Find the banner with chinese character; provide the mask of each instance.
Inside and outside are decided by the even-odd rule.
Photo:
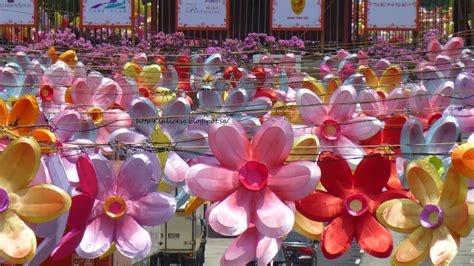
[[[134,0],[81,0],[81,27],[110,27],[114,28],[125,27],[132,27],[133,23],[134,5]]]
[[[366,13],[365,26],[366,30],[418,30],[419,26],[419,0],[399,0],[395,1],[389,0],[367,0],[365,1],[367,13]]]
[[[322,9],[324,5],[324,0],[271,0],[271,30],[323,30],[324,16]]]
[[[178,0],[176,8],[176,24],[177,30],[229,30],[229,0]]]
[[[34,26],[36,18],[36,0],[2,0],[0,3],[0,26],[8,26],[12,25],[21,26]]]

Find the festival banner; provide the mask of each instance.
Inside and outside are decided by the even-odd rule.
[[[134,15],[134,0],[81,0],[81,27],[101,28],[105,27],[112,28],[124,28],[133,27]]]
[[[419,29],[419,14],[420,0],[399,0],[395,1],[387,0],[365,0],[366,9],[365,28],[367,30],[400,30],[415,31]]]
[[[230,25],[229,22],[230,17],[229,12],[230,0],[178,0],[176,7],[176,30],[229,30]]]
[[[324,26],[324,11],[323,13],[324,0],[271,0],[271,30],[323,30]]]
[[[0,1],[0,26],[34,26],[37,16],[36,8],[37,0],[6,0],[4,1]]]

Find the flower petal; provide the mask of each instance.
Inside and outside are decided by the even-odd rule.
[[[407,166],[406,173],[409,189],[410,187],[411,192],[415,197],[420,202],[422,206],[429,204],[438,204],[442,183],[436,170],[426,161],[422,160],[418,160],[412,162]]]
[[[115,221],[110,218],[105,214],[98,217],[91,221],[88,225],[79,246],[75,249],[78,255],[83,258],[91,259],[96,258],[108,251],[114,238]]]
[[[455,170],[450,166],[446,175],[445,180],[441,194],[439,204],[443,210],[448,209],[453,206],[457,204],[463,203],[466,201],[467,193],[467,184],[465,179],[455,172]]]
[[[426,141],[423,132],[423,128],[421,124],[418,119],[414,118],[410,118],[403,126],[401,134],[400,143],[401,149],[404,154],[404,157],[411,159],[415,157],[423,156],[423,155],[428,153],[428,149],[426,145]]]
[[[186,184],[194,196],[196,196],[206,200],[215,201],[221,201],[237,189],[240,185],[238,173],[216,165],[197,164],[192,166],[186,175]]]
[[[40,112],[38,103],[34,97],[30,95],[24,95],[26,96],[21,96],[18,100],[13,106],[8,116],[8,124],[14,133],[18,135],[26,135],[31,129],[30,125],[35,124],[38,118]],[[24,125],[26,127],[20,127]]]
[[[421,206],[415,202],[411,200],[407,199],[394,199],[385,202],[380,205],[377,210],[377,217],[379,221],[387,227],[395,231],[403,233],[410,233],[416,230],[420,225],[420,214],[422,210]]]
[[[296,100],[300,113],[306,123],[311,124],[317,125],[321,124],[325,117],[327,116],[328,112],[327,108],[324,105],[321,100],[316,94],[311,91],[307,89],[300,89],[297,93]]]
[[[189,103],[186,99],[179,97],[170,103],[166,105],[166,106],[163,110],[161,118],[168,119],[166,118],[172,119],[187,120],[187,115],[189,115],[191,111],[191,107]],[[171,138],[173,138],[178,135],[182,133],[185,129],[188,123],[164,123],[162,126],[163,130],[168,133]]]
[[[351,170],[345,160],[339,156],[331,155],[320,155],[318,164],[321,170],[321,183],[328,192],[333,195],[343,197],[346,193],[345,191],[352,188],[353,176]]]
[[[257,228],[260,233],[266,236],[274,238],[279,238],[289,233],[293,227],[295,219],[293,210],[291,209],[284,203],[268,188],[266,188],[257,195],[254,195],[256,213],[255,222]]]
[[[296,207],[299,212],[310,219],[316,221],[325,222],[329,222],[341,215],[344,211],[344,207],[343,200],[328,193],[320,190],[316,190],[308,196],[301,200],[296,203]]]
[[[139,199],[140,198],[147,194],[150,183],[152,180],[152,167],[150,161],[146,155],[142,154],[136,154],[129,157],[123,164],[120,169],[117,181],[117,193],[131,200]]]
[[[229,265],[229,266],[236,265],[245,265],[251,261],[256,257],[256,252],[258,240],[259,240],[257,230],[253,228],[246,231],[234,240],[231,244],[226,250],[220,261],[220,265],[224,266]]]
[[[249,220],[252,215],[251,210],[252,197],[246,190],[240,189],[230,195],[211,210],[208,219],[209,223],[214,230],[220,234],[228,236],[235,236],[241,234],[248,228]]]
[[[290,154],[293,142],[293,131],[290,123],[283,117],[269,119],[260,127],[253,138],[251,145],[252,153],[252,159],[265,164],[269,169],[282,165],[289,155]]]
[[[426,141],[429,146],[429,152],[433,154],[440,154],[440,156],[449,155],[450,151],[456,143],[458,139],[460,134],[459,129],[459,124],[453,116],[446,116],[436,121],[431,127],[428,131],[426,135]]]
[[[58,114],[53,117],[52,122],[54,126],[56,136],[60,142],[66,142],[70,140],[79,127],[80,115],[77,111],[71,110],[67,110]]]
[[[35,254],[36,250],[36,240],[34,232],[12,211],[9,210],[3,213],[0,213],[0,243],[9,243],[0,245],[0,257],[3,258],[12,263],[21,264],[31,260]]]
[[[209,129],[209,145],[212,152],[221,164],[232,169],[239,169],[242,164],[249,160],[250,156],[249,148],[250,146],[247,136],[244,130],[237,122],[230,120],[228,124],[212,124]]]
[[[76,165],[80,183],[81,191],[86,194],[92,198],[96,197],[98,192],[98,188],[96,172],[93,164],[89,157],[83,155],[77,160]]]
[[[462,237],[466,237],[471,233],[472,226],[469,220],[469,210],[468,206],[464,201],[448,208],[443,208],[444,212],[444,224],[453,232],[457,234]]]
[[[348,250],[351,245],[354,236],[355,230],[355,221],[348,216],[340,216],[335,219],[330,223],[327,226],[324,230],[321,239],[322,247],[322,251],[324,256],[329,259],[334,259],[341,256]]]
[[[459,240],[459,236],[453,236],[450,232],[447,227],[441,226],[433,231],[433,237],[431,243],[430,256],[431,260],[434,265],[449,264],[453,260],[456,255],[458,250]]]
[[[366,154],[363,148],[361,147],[351,140],[342,135],[341,135],[337,141],[335,143],[336,149],[335,147],[336,152],[344,158],[352,169],[354,169],[360,162]]]
[[[259,238],[258,243],[256,249],[256,257],[259,265],[266,265],[272,261],[273,259],[277,254],[281,246],[282,240],[277,238],[272,238],[264,236],[260,234],[259,233]]]
[[[341,131],[344,136],[354,141],[358,141],[368,139],[373,136],[382,129],[382,123],[377,119],[373,117],[367,116],[363,116],[352,119],[345,124],[341,124]]]
[[[394,252],[392,259],[392,265],[418,265],[424,261],[429,255],[429,250],[432,238],[432,231],[422,227],[417,227],[419,228],[412,233],[405,239],[401,242]]]
[[[146,226],[156,226],[164,223],[170,219],[174,215],[176,208],[176,203],[175,199],[166,193],[152,192],[136,201],[131,202],[128,206],[128,213],[140,224]]]
[[[39,167],[41,154],[39,145],[33,138],[21,138],[11,142],[3,152],[0,157],[0,186],[8,190],[13,191],[23,188],[29,184],[36,174]]]
[[[64,259],[72,254],[79,245],[83,237],[85,231],[82,229],[77,229],[75,228],[70,231],[66,233],[63,237],[60,242],[54,250],[51,255],[51,259],[54,261],[59,261]]]
[[[309,219],[302,214],[298,211],[296,211],[295,214],[295,224],[293,230],[300,234],[301,235],[309,239],[315,240],[319,240],[321,239],[321,235],[324,229],[324,224],[321,222],[317,222]]]
[[[390,256],[393,248],[393,240],[392,236],[389,231],[374,218],[372,214],[366,213],[358,220],[355,233],[356,238],[360,247],[366,252],[371,255],[376,257],[383,258]]]
[[[272,172],[270,174],[268,181],[268,186],[281,200],[292,201],[302,199],[312,191],[314,190],[319,181],[321,174],[319,167],[314,162],[301,161],[297,162],[293,162],[276,169]]]
[[[73,84],[71,92],[72,102],[76,104],[83,104],[83,105],[87,106],[92,104],[92,92],[88,84],[85,80],[79,79]]]
[[[357,167],[354,174],[354,188],[358,189],[365,192],[367,194],[373,194],[380,193],[385,186],[386,188],[391,172],[391,163],[389,158],[380,154],[372,154],[372,155],[364,157]]]
[[[99,86],[92,90],[93,94],[92,96],[92,101],[93,105],[101,108],[105,111],[107,109],[115,103],[118,102],[117,100],[120,94],[118,88],[119,88],[118,84],[114,81],[108,78],[104,78]]]
[[[90,157],[94,165],[96,171],[98,184],[98,191],[97,198],[101,200],[105,200],[106,198],[111,192],[116,185],[116,176],[112,168],[111,162],[103,156],[99,154],[95,154]]]
[[[165,170],[164,169],[165,176],[163,176],[163,179],[169,184],[173,186],[179,186],[183,185],[185,180],[186,174],[190,168],[188,164],[175,152],[170,152],[166,163]]]
[[[375,117],[384,113],[383,105],[379,95],[377,94],[375,90],[371,89],[364,89],[359,92],[358,98],[361,108],[366,115],[373,116]]]
[[[38,223],[44,223],[55,219],[67,211],[71,205],[71,200],[68,194],[55,186],[49,185],[39,185],[23,189],[10,194],[10,208],[16,212],[23,219],[29,222]]]
[[[144,258],[150,252],[152,243],[151,238],[148,232],[129,215],[124,215],[121,219],[117,220],[115,229],[116,245],[117,249],[124,255],[131,258],[140,259]]]
[[[343,122],[351,119],[354,113],[356,108],[357,97],[357,93],[352,85],[345,85],[338,88],[332,95],[329,102],[331,107],[329,111],[329,116],[338,122]]]

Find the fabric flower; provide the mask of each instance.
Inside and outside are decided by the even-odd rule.
[[[353,167],[359,163],[366,152],[359,146],[356,143],[361,140],[367,139],[375,135],[382,127],[382,123],[374,117],[366,116],[354,117],[357,102],[356,100],[357,94],[354,88],[350,85],[345,85],[336,90],[329,100],[329,107],[324,105],[320,98],[312,92],[306,89],[300,89],[297,94],[297,100],[298,107],[306,125],[314,125],[314,127],[303,126],[303,130],[307,133],[317,135],[323,150],[332,151],[339,154],[350,163]],[[313,132],[307,132],[308,130]]]
[[[315,190],[312,194],[296,203],[296,207],[303,215],[312,220],[328,223],[321,236],[322,249],[324,256],[331,259],[335,259],[346,252],[355,238],[362,249],[371,255],[382,258],[390,256],[393,246],[393,240],[389,231],[376,220],[375,215],[376,208],[387,199],[406,197],[406,192],[399,190],[393,190],[383,191],[387,186],[391,170],[389,159],[379,154],[375,154],[364,157],[353,174],[348,164],[342,157],[329,154],[320,155],[318,164],[321,169],[321,183],[327,191]]]
[[[411,234],[406,239],[402,241],[394,252],[392,258],[392,265],[418,265],[430,256],[433,265],[445,265],[450,263],[457,253],[460,237],[466,237],[471,232],[473,221],[469,211],[471,207],[466,202],[466,183],[451,167],[446,174],[446,180],[443,184],[437,171],[431,164],[423,160],[418,160],[409,164],[406,170],[406,174],[411,192],[418,202],[407,199],[393,199],[382,204],[377,210],[377,218],[387,227],[398,232]]]
[[[210,127],[209,136],[209,146],[220,165],[201,163],[192,166],[186,176],[186,184],[193,195],[203,199],[216,202],[210,208],[208,219],[209,223],[214,230],[222,235],[235,236],[244,233],[253,222],[259,234],[271,238],[279,238],[285,235],[292,229],[295,220],[293,208],[286,203],[303,198],[314,189],[319,180],[320,170],[314,163],[301,161],[284,164],[292,149],[293,135],[290,123],[285,118],[278,118],[267,121],[259,128],[251,142],[247,138],[244,130],[239,124],[232,120],[227,124],[214,124]],[[253,242],[245,242],[249,249],[255,248],[255,237]]]
[[[0,245],[0,257],[12,263],[25,263],[32,259],[36,252],[36,238],[34,233],[24,222],[41,223],[48,222],[55,219],[60,216],[68,210],[71,204],[69,195],[65,192],[55,186],[43,184],[44,185],[27,186],[34,177],[38,169],[40,161],[40,148],[37,142],[30,138],[20,138],[12,141],[2,153],[0,157],[0,229],[0,237],[4,245]]]
[[[152,167],[150,161],[146,156],[139,154],[134,154],[124,161],[117,176],[110,161],[99,155],[95,155],[92,159],[99,179],[97,196],[93,211],[89,217],[87,226],[83,237],[76,251],[81,257],[90,259],[99,257],[108,251],[113,242],[121,253],[125,256],[139,259],[147,256],[151,248],[151,241],[150,236],[143,226],[154,226],[164,223],[174,215],[176,204],[174,198],[167,194],[158,192],[149,192],[150,183],[152,179]],[[116,168],[121,165],[114,164]]]

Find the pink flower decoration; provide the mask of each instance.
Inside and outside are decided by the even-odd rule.
[[[209,223],[214,230],[222,235],[235,236],[243,233],[248,229],[250,224],[254,223],[259,234],[271,238],[279,238],[285,235],[292,229],[294,222],[294,211],[288,202],[303,198],[313,190],[319,181],[320,171],[316,164],[309,162],[302,161],[283,164],[291,151],[293,140],[293,133],[290,123],[282,117],[266,121],[259,129],[250,143],[243,128],[237,122],[231,121],[225,125],[213,124],[209,131],[209,147],[221,165],[209,164],[205,163],[193,165],[186,175],[186,184],[193,195],[209,201],[218,201],[210,207],[208,214]],[[255,242],[245,242],[246,248],[255,248]]]
[[[145,155],[137,154],[129,157],[121,166],[117,177],[112,167],[112,163],[100,155],[95,155],[92,160],[95,167],[95,172],[99,178],[94,206],[90,213],[88,208],[81,208],[83,216],[88,216],[87,223],[82,239],[76,251],[81,257],[90,259],[99,257],[108,251],[113,242],[119,251],[125,256],[138,259],[143,258],[148,254],[151,248],[151,240],[150,236],[143,226],[156,226],[165,222],[173,216],[176,208],[176,203],[173,197],[167,194],[158,192],[149,192],[149,188],[152,181],[152,166],[149,159]],[[96,193],[86,193],[89,198],[86,205],[90,203],[90,198]],[[114,164],[114,168],[121,165]],[[77,218],[76,222],[82,220]]]
[[[331,97],[329,102],[329,106],[325,105],[319,97],[311,91],[306,89],[300,89],[297,94],[297,102],[300,113],[307,125],[314,125],[314,128],[304,127],[302,134],[313,134],[318,136],[323,150],[327,151],[331,151],[341,155],[353,167],[357,166],[366,152],[356,144],[359,141],[367,139],[375,135],[382,127],[382,123],[374,117],[368,116],[355,117],[355,112],[357,101],[357,94],[353,86],[349,85],[345,85],[338,88]],[[311,132],[307,132],[308,128]]]

